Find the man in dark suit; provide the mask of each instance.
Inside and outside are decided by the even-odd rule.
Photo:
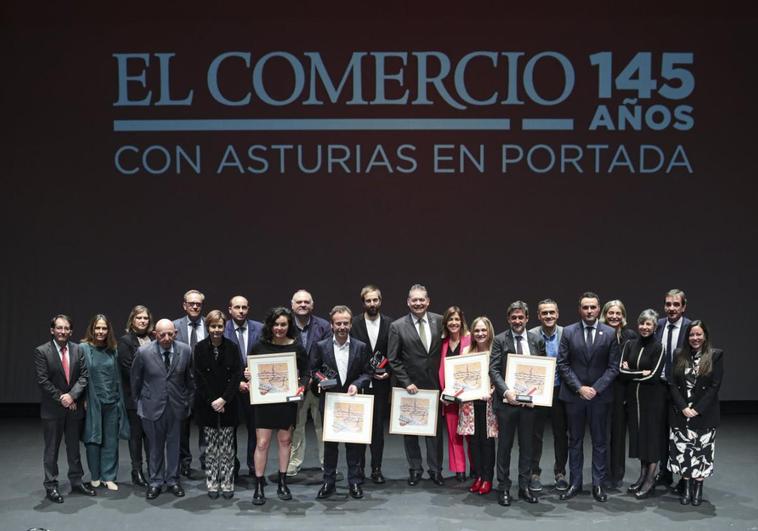
[[[560,495],[560,500],[569,500],[582,491],[583,441],[586,422],[589,421],[592,444],[592,494],[597,501],[606,502],[605,484],[607,479],[607,465],[608,443],[607,436],[609,412],[613,397],[611,384],[618,374],[620,353],[614,329],[598,321],[600,310],[600,301],[598,296],[590,291],[582,295],[579,305],[580,322],[565,327],[562,335],[557,363],[561,378],[560,399],[565,402],[569,429],[569,453],[570,485],[567,491]]]
[[[37,380],[41,393],[40,412],[43,426],[44,444],[43,462],[45,495],[51,502],[62,503],[63,498],[59,490],[58,477],[58,452],[61,440],[65,440],[68,465],[68,476],[71,486],[71,492],[94,496],[95,492],[90,486],[82,482],[83,472],[80,455],[80,439],[83,427],[84,411],[83,402],[84,392],[88,383],[88,372],[83,355],[76,344],[69,341],[72,332],[70,318],[65,315],[57,315],[51,320],[50,329],[52,340],[36,348],[34,352],[34,362]]]
[[[237,295],[230,299],[228,308],[231,319],[226,322],[224,333],[224,337],[237,344],[241,355],[242,366],[247,368],[247,357],[255,344],[259,339],[263,326],[260,322],[247,319],[249,311],[249,303],[247,298]],[[253,456],[257,441],[255,429],[255,408],[250,404],[249,391],[249,383],[243,379],[239,384],[239,410],[247,427],[247,456],[246,461],[250,476],[255,477],[254,471]],[[233,440],[235,447],[235,476],[239,472],[240,462],[237,456],[237,438],[235,425],[235,432]]]
[[[374,483],[381,484],[386,482],[381,470],[384,444],[384,424],[387,417],[391,389],[390,372],[387,356],[389,329],[392,319],[386,315],[380,313],[382,298],[380,289],[373,285],[368,285],[361,289],[361,299],[364,312],[355,318],[350,332],[351,336],[367,344],[370,348],[372,359],[377,366],[385,363],[385,367],[375,367],[368,392],[374,396],[372,435],[370,448],[371,452],[371,478]],[[365,475],[365,447],[360,462],[361,475]]]
[[[664,310],[667,317],[659,319],[655,334],[656,341],[663,345],[665,365],[661,378],[667,382],[672,371],[674,355],[677,349],[681,348],[684,344],[687,328],[692,321],[684,315],[687,305],[686,293],[679,289],[671,289],[665,295]],[[673,482],[673,476],[667,465],[667,457],[660,464],[656,484],[670,486]],[[663,431],[664,437],[661,441],[664,456],[668,456],[668,446],[669,422],[668,415],[664,415],[663,420],[665,424]],[[683,488],[685,482],[681,481],[677,486],[677,490]],[[665,400],[670,401],[668,393]]]
[[[337,386],[327,391],[354,395],[371,380],[371,369],[369,365],[369,350],[365,343],[357,339],[350,339],[350,332],[352,321],[352,313],[347,306],[338,305],[331,310],[330,317],[333,336],[317,342],[310,354],[310,371],[315,380],[319,380],[316,374],[325,372],[335,374]],[[320,499],[328,498],[335,492],[336,472],[338,460],[338,442],[324,442],[324,467],[323,484],[316,496]],[[348,468],[348,482],[350,496],[357,499],[362,498],[363,494],[360,484],[362,479],[360,473],[360,455],[365,452],[365,445],[349,443],[345,443]],[[322,417],[326,393],[322,391],[319,402]]]
[[[304,460],[306,442],[305,433],[306,424],[309,411],[313,420],[318,444],[319,461],[323,468],[324,452],[322,433],[323,424],[319,406],[319,390],[316,383],[312,382],[310,389],[306,391],[302,401],[298,402],[298,411],[297,422],[293,434],[287,476],[294,476],[299,472]],[[331,336],[331,327],[327,320],[313,315],[314,305],[314,299],[308,291],[301,289],[292,294],[291,306],[299,339],[309,356],[316,343]]]
[[[409,394],[415,394],[420,389],[439,390],[439,373],[441,350],[442,316],[427,311],[430,301],[427,289],[423,285],[415,284],[410,288],[407,301],[411,313],[391,323],[389,330],[388,345],[388,356],[391,368],[399,385],[405,388]],[[442,423],[438,418],[436,437],[425,437],[427,462],[430,477],[435,484],[443,485],[444,481],[441,471],[443,443],[441,435]],[[424,473],[418,435],[404,435],[405,452],[409,465],[409,485],[416,486]]]
[[[154,499],[159,495],[164,484],[177,497],[184,497],[184,491],[179,482],[179,465],[181,424],[189,415],[194,389],[191,365],[191,350],[189,345],[175,340],[177,333],[172,321],[164,318],[155,324],[156,339],[138,350],[132,365],[131,374],[132,395],[137,402],[137,411],[142,421],[149,445],[148,463],[149,486],[146,492],[147,499]]]
[[[538,499],[530,490],[533,443],[535,420],[537,412],[531,403],[518,402],[516,391],[508,386],[505,381],[508,354],[513,353],[523,355],[546,356],[544,341],[537,335],[525,329],[529,316],[528,305],[522,301],[515,301],[508,306],[507,313],[509,329],[495,337],[491,349],[489,376],[495,388],[495,396],[492,404],[498,420],[497,474],[499,486],[498,504],[505,506],[511,505],[510,488],[510,468],[511,452],[516,434],[518,430],[519,455],[518,496],[529,503],[537,503]]]
[[[189,345],[192,350],[197,343],[207,336],[204,318],[201,316],[205,295],[198,290],[192,289],[186,292],[183,297],[183,308],[186,316],[174,320],[173,324],[176,331],[176,340]],[[190,413],[182,422],[180,438],[180,474],[192,480],[192,472],[191,468],[192,456],[190,448],[190,435],[192,414],[190,409]],[[204,439],[203,430],[198,429],[198,440],[199,458],[201,469],[205,469],[204,461],[207,444]]]

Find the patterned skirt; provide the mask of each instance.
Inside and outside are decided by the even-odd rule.
[[[703,429],[673,428],[670,430],[669,445],[669,460],[668,467],[672,472],[680,475],[685,478],[702,479],[709,477],[713,472],[715,449],[715,442],[716,428]]]

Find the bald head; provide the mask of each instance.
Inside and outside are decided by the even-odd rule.
[[[291,302],[293,314],[300,320],[307,321],[314,308],[314,302],[311,295],[308,291],[300,289],[294,293]]]
[[[160,319],[155,326],[155,331],[157,340],[163,349],[170,349],[176,334],[176,330],[172,321],[168,319]]]

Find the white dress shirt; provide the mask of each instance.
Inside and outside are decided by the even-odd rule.
[[[341,346],[337,341],[335,337],[333,337],[334,354],[341,383],[345,386],[347,377],[349,358],[349,352],[350,340],[348,335],[348,339]]]

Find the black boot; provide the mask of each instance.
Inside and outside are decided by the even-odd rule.
[[[680,503],[683,505],[687,505],[690,503],[692,486],[692,480],[688,478],[683,478],[684,482],[682,492],[680,498]]]
[[[147,487],[147,482],[141,469],[137,469],[132,471],[132,481],[133,485],[140,487]]]
[[[265,503],[264,484],[264,478],[256,476],[256,484],[254,493],[252,501],[253,505],[262,505]]]
[[[280,500],[291,500],[292,496],[290,491],[286,483],[286,471],[284,472],[279,472],[277,494]]]
[[[693,485],[691,495],[691,502],[693,506],[697,506],[701,505],[702,501],[703,489],[703,481],[692,481]]]
[[[656,480],[655,482],[657,463],[653,462],[646,465],[645,479],[643,483],[635,494],[634,493],[636,499],[644,499],[653,495],[655,490]]]
[[[647,466],[643,463],[641,463],[641,466],[639,478],[633,483],[629,487],[627,491],[628,493],[633,494],[637,492],[640,488],[645,480],[646,476]]]

